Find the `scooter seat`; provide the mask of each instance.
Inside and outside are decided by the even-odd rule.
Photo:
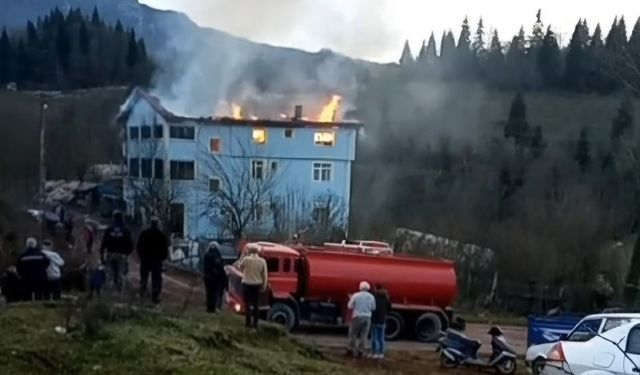
[[[460,332],[450,329],[447,330],[447,335],[448,335],[450,339],[458,341],[467,344],[471,346],[476,346],[478,347],[482,344],[479,340],[471,338],[467,336]]]

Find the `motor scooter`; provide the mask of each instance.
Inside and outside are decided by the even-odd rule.
[[[494,326],[487,333],[492,336],[491,344],[492,348],[492,353],[488,360],[484,359],[478,357],[478,351],[481,346],[481,342],[475,339],[470,338],[459,332],[449,329],[444,333],[440,339],[437,351],[441,351],[440,360],[442,368],[455,368],[459,366],[468,366],[482,368],[492,368],[502,375],[511,375],[515,373],[517,365],[515,350],[508,344],[499,327]]]

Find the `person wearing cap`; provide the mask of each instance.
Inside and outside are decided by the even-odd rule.
[[[49,266],[47,269],[47,288],[45,294],[45,299],[61,300],[61,268],[64,264],[64,261],[60,255],[53,250],[53,242],[50,240],[44,240],[42,246],[42,252],[46,255],[50,262]]]
[[[51,263],[49,259],[38,247],[38,243],[35,238],[31,237],[26,240],[26,251],[19,256],[16,268],[21,281],[23,294],[23,299],[27,301],[38,300],[42,300],[47,284],[47,269]]]
[[[224,291],[227,285],[227,275],[224,268],[224,262],[220,253],[219,248],[220,245],[215,241],[210,243],[208,249],[203,258],[203,268],[204,282],[206,293],[207,312],[214,313],[222,307],[222,299]]]
[[[257,328],[259,316],[259,298],[261,293],[266,291],[268,283],[268,278],[267,265],[265,260],[259,256],[259,248],[253,245],[247,246],[247,255],[243,257],[237,262],[236,266],[243,274],[242,280],[245,311],[245,323],[247,327]]]
[[[124,226],[124,217],[121,212],[117,211],[113,215],[113,224],[106,229],[104,233],[100,250],[101,257],[106,263],[110,271],[110,275],[113,283],[117,290],[121,291],[123,282],[122,277],[128,266],[127,259],[133,250],[133,242],[132,235],[129,229]]]
[[[363,280],[359,285],[359,291],[351,296],[348,303],[348,307],[352,312],[348,335],[349,341],[347,352],[348,355],[362,357],[365,353],[368,336],[371,326],[371,319],[373,312],[376,308],[376,301],[374,297],[370,292],[370,284]]]
[[[143,297],[147,294],[147,288],[149,275],[151,275],[152,292],[151,296],[154,303],[158,303],[162,288],[162,276],[163,262],[168,258],[169,252],[169,241],[167,237],[159,227],[159,218],[153,217],[150,222],[150,227],[140,233],[137,243],[137,251],[140,262],[140,296]]]

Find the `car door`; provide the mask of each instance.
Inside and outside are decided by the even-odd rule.
[[[631,328],[628,334],[626,339],[626,343],[622,343],[624,349],[626,353],[624,360],[624,374],[633,375],[638,374],[638,369],[640,365],[640,323]]]

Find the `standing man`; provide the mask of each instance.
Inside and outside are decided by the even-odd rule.
[[[222,307],[222,297],[227,284],[227,276],[224,267],[224,263],[219,250],[219,244],[216,242],[211,242],[204,256],[203,263],[204,282],[206,293],[207,312],[211,312],[214,313]]]
[[[261,293],[266,291],[268,280],[267,264],[265,260],[259,256],[259,249],[254,246],[248,246],[248,255],[240,259],[237,266],[238,269],[243,272],[242,282],[245,308],[245,323],[247,327],[257,328],[259,316],[259,298]]]
[[[152,292],[152,299],[153,303],[159,303],[162,286],[162,276],[163,262],[168,258],[169,250],[169,242],[167,237],[159,228],[159,218],[153,217],[150,222],[150,227],[140,233],[137,244],[137,251],[140,262],[140,295],[142,299],[147,293],[147,289],[149,274],[151,274]]]
[[[390,297],[386,289],[381,285],[376,285],[374,297],[375,299],[375,309],[373,312],[371,320],[372,328],[371,336],[372,358],[377,359],[383,359],[385,350],[385,323],[387,315],[391,307]]]
[[[47,284],[47,269],[50,265],[50,261],[44,253],[37,248],[38,243],[35,238],[31,237],[26,240],[26,251],[19,256],[16,268],[21,281],[23,293],[23,299],[27,301],[37,300],[42,300]]]
[[[116,211],[113,215],[113,225],[107,228],[103,236],[101,247],[101,258],[106,261],[107,265],[110,270],[111,275],[114,285],[118,291],[122,291],[122,275],[125,271],[127,266],[127,257],[132,253],[133,247],[133,242],[131,232],[124,225],[124,218],[122,212]]]
[[[46,255],[50,262],[49,266],[47,269],[47,287],[45,295],[45,299],[61,300],[61,268],[64,264],[64,261],[60,255],[53,250],[53,243],[50,239],[43,242],[43,247],[42,252]]]
[[[355,293],[350,299],[348,303],[348,307],[352,312],[352,318],[349,327],[349,346],[347,350],[347,355],[362,357],[366,349],[366,344],[368,340],[368,336],[371,325],[371,320],[372,314],[376,307],[376,302],[374,297],[370,292],[370,286],[368,282],[362,281],[359,285],[359,292]]]

